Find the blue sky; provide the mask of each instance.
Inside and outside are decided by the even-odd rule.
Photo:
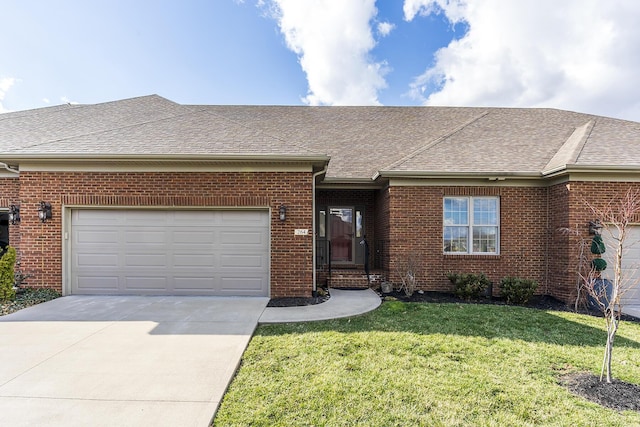
[[[640,3],[635,0],[470,0],[147,0],[0,0],[0,113],[66,103],[96,103],[156,93],[183,104],[384,105],[434,105],[530,107],[552,107],[640,121],[640,25]]]

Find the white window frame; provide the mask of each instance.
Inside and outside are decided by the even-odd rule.
[[[442,240],[443,246],[443,253],[447,255],[500,255],[500,200],[499,196],[443,196],[443,211],[442,215],[443,221],[443,236]],[[496,250],[492,252],[475,252],[473,249],[473,243],[474,228],[481,227],[494,227],[496,230]],[[490,224],[474,223],[474,200],[489,199],[495,201],[496,210],[495,214],[496,218],[496,224]],[[467,202],[467,216],[465,224],[447,224],[445,216],[446,210],[446,204],[448,199],[465,199]],[[445,251],[445,240],[447,227],[462,227],[466,228],[467,234],[467,240],[466,244],[467,251]]]

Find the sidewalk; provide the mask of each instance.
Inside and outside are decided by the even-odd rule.
[[[327,320],[338,318],[349,317],[366,313],[375,309],[381,304],[381,297],[371,289],[357,290],[350,290],[330,289],[330,298],[326,302],[314,305],[290,307],[267,307],[264,311],[259,319],[258,323],[277,323],[300,322]]]

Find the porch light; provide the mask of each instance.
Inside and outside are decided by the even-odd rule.
[[[21,221],[20,214],[20,207],[12,204],[10,207],[10,210],[8,216],[10,222],[13,226]]]
[[[285,221],[286,219],[286,212],[287,208],[285,205],[281,205],[279,209],[279,218],[281,221]]]
[[[603,226],[599,219],[595,219],[597,220],[589,221],[589,234],[592,235],[600,235],[602,230]]]
[[[38,210],[38,216],[40,220],[44,223],[47,219],[51,219],[52,217],[52,209],[51,204],[47,202],[41,201],[40,206]]]

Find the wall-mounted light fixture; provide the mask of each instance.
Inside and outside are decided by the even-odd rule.
[[[40,220],[44,223],[47,220],[52,218],[52,209],[51,204],[47,202],[41,201],[40,206],[38,210],[38,216]]]
[[[285,205],[281,205],[279,209],[279,217],[281,221],[285,221],[286,219],[286,212],[287,208]]]
[[[592,235],[600,235],[602,230],[603,226],[599,219],[589,221],[589,234]]]
[[[10,210],[8,215],[9,221],[12,225],[16,225],[15,224],[20,222],[21,221],[20,214],[20,207],[12,204],[10,207]]]

